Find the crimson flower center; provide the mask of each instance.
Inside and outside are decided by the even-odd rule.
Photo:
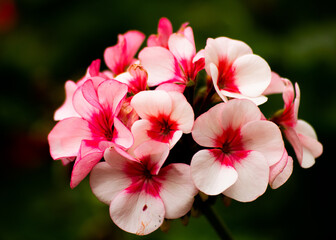
[[[151,123],[151,127],[147,132],[148,136],[155,140],[162,142],[168,143],[171,139],[173,136],[174,132],[178,130],[178,126],[177,122],[171,119],[170,120],[170,116],[162,114],[158,115],[160,116],[155,117],[151,117],[149,120]]]

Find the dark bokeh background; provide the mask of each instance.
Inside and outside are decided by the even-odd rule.
[[[158,19],[164,15],[171,20],[176,31],[183,22],[188,21],[193,28],[198,49],[204,48],[207,37],[226,36],[244,41],[251,46],[255,53],[266,59],[274,71],[300,84],[302,95],[299,116],[312,124],[324,146],[324,153],[311,169],[303,169],[295,162],[293,174],[287,183],[278,190],[268,189],[264,195],[252,203],[233,202],[229,208],[219,201],[214,206],[226,222],[236,239],[325,239],[333,234],[334,222],[335,158],[333,152],[336,129],[336,15],[331,1],[277,0],[242,0],[210,1],[199,0],[187,1],[177,0],[150,2],[130,0],[117,1],[87,0],[0,0],[0,68],[1,86],[0,90],[1,162],[1,210],[0,239],[140,239],[117,229],[109,218],[108,207],[99,202],[91,193],[87,179],[72,191],[69,186],[69,167],[64,167],[50,158],[46,138],[48,133],[55,124],[52,119],[54,110],[64,101],[64,84],[67,79],[77,80],[81,77],[92,60],[103,57],[104,49],[116,43],[118,33],[123,33],[130,29],[137,29],[148,35],[156,32]],[[179,220],[174,220],[168,233],[158,231],[141,239],[218,239],[204,217],[191,219],[186,228]]]

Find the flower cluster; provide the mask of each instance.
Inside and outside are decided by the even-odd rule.
[[[90,172],[90,183],[92,191],[101,201],[109,205],[111,220],[123,230],[140,235],[148,234],[159,228],[165,219],[174,219],[186,215],[193,206],[194,198],[200,191],[208,195],[223,195],[241,202],[253,201],[264,193],[268,185],[275,190],[290,178],[293,167],[293,159],[288,154],[284,144],[283,137],[293,146],[296,157],[303,168],[311,167],[323,150],[314,130],[307,122],[297,119],[300,96],[298,84],[293,85],[288,79],[282,78],[272,71],[265,60],[252,52],[251,48],[243,42],[225,37],[209,38],[204,49],[196,51],[192,28],[186,22],[174,34],[170,20],[161,17],[158,27],[158,33],[149,36],[145,47],[136,55],[145,39],[144,34],[138,31],[130,31],[118,36],[117,44],[106,49],[104,53],[104,61],[109,70],[101,71],[99,59],[92,62],[83,78],[76,82],[70,81],[65,82],[66,98],[64,104],[55,112],[54,119],[58,122],[48,136],[51,156],[56,160],[61,160],[64,165],[73,162],[70,186],[74,189]],[[282,94],[285,106],[267,119],[257,106],[267,101],[267,94]]]

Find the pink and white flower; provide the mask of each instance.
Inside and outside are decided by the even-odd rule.
[[[79,184],[91,170],[102,158],[105,149],[113,145],[118,145],[128,149],[133,143],[133,137],[131,133],[121,122],[117,117],[124,99],[127,92],[127,86],[114,80],[106,80],[101,82],[96,89],[92,80],[87,80],[84,84],[77,89],[73,97],[73,106],[77,113],[81,117],[71,117],[64,119],[57,123],[48,136],[50,151],[52,158],[56,160],[60,159],[66,162],[76,160],[72,172],[71,181],[70,185],[72,188]]]
[[[130,155],[118,147],[106,149],[104,156],[106,162],[98,163],[93,169],[90,178],[90,184],[93,192],[99,200],[110,205],[110,215],[114,223],[122,229],[128,232],[140,235],[148,234],[158,229],[163,222],[164,218],[171,219],[182,217],[190,210],[194,200],[194,197],[198,192],[191,180],[189,165],[180,163],[170,164],[162,169],[162,166],[169,153],[169,148],[167,144],[161,143],[154,141],[149,141],[138,146],[134,151],[134,156]]]
[[[116,75],[120,74],[126,71],[128,66],[129,66],[136,61],[134,57],[144,40],[146,35],[138,31],[133,30],[127,32],[124,34],[118,34],[118,41],[116,45],[106,48],[104,55],[105,62],[109,69]]]
[[[226,102],[228,97],[233,98],[248,99],[259,105],[267,101],[267,98],[262,94],[271,82],[271,72],[270,68],[265,60],[259,56],[253,54],[252,49],[246,44],[244,42],[224,37],[220,37],[215,39],[209,38],[205,48],[205,68],[208,74],[212,78],[214,86],[219,96]]]
[[[296,96],[295,97],[293,84],[287,79],[281,78],[284,84],[283,96],[284,104],[284,109],[276,113],[270,120],[274,122],[280,126],[285,136],[290,143],[294,149],[297,158],[300,165],[304,168],[308,168],[312,166],[315,162],[315,158],[319,157],[323,151],[323,147],[321,143],[317,140],[317,136],[313,128],[310,124],[303,120],[298,120],[298,112],[300,101],[300,91],[299,87],[296,82],[295,87]]]
[[[225,103],[221,103],[216,105],[196,119],[192,133],[192,138],[200,145],[211,149],[199,150],[193,157],[191,163],[192,178],[197,188],[201,191],[209,195],[216,195],[222,193],[229,197],[242,202],[252,201],[264,193],[267,187],[269,180],[269,168],[281,160],[284,151],[284,147],[280,129],[273,123],[266,120],[261,120],[262,115],[258,107],[252,102],[248,100],[239,100],[235,99]]]
[[[192,129],[194,121],[194,113],[192,108],[182,93],[171,91],[173,92],[168,92],[161,90],[152,90],[140,92],[133,97],[131,101],[131,105],[135,110],[141,119],[135,122],[132,127],[132,132],[135,138],[142,142],[148,140],[154,140],[169,144],[171,149],[181,137],[183,133],[190,133]],[[134,146],[138,146],[136,142]]]
[[[160,46],[148,47],[144,48],[139,54],[139,58],[141,63],[148,72],[148,86],[167,85],[168,89],[173,84],[177,84],[180,88],[180,92],[183,92],[186,86],[189,81],[194,81],[198,72],[204,68],[204,54],[203,49],[197,53],[194,41],[193,32],[191,27],[186,27],[178,33],[171,34],[168,41],[168,49]]]

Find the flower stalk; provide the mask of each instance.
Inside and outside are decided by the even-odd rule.
[[[233,238],[230,231],[225,223],[216,212],[215,212],[210,204],[209,200],[203,201],[199,195],[197,195],[195,199],[195,203],[206,218],[210,224],[216,232],[220,238],[220,239],[225,240],[233,240]]]

